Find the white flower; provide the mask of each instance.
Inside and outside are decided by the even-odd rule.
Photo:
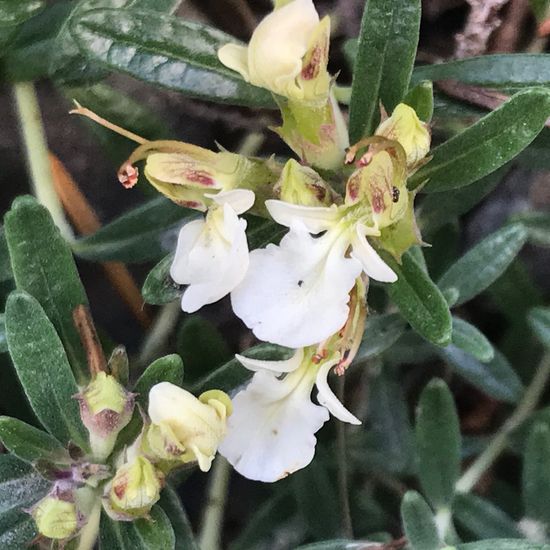
[[[329,412],[340,420],[353,424],[362,423],[342,405],[328,385],[327,377],[330,370],[339,360],[338,353],[319,365],[312,361],[313,350],[298,349],[291,359],[284,361],[264,361],[251,359],[237,355],[237,359],[247,368],[256,372],[246,389],[239,392],[233,400],[233,415],[228,419],[227,434],[220,444],[219,451],[233,466],[240,473],[247,478],[267,482],[274,482],[308,465],[314,457],[316,441],[315,434],[329,418]],[[314,384],[318,390],[317,398],[322,407],[311,402],[311,394]]]
[[[259,339],[293,348],[303,347],[319,343],[338,331],[345,324],[349,311],[349,293],[361,272],[376,280],[384,282],[394,282],[397,278],[394,272],[387,266],[367,240],[366,235],[379,235],[379,230],[365,226],[359,208],[337,207],[304,207],[270,199],[265,203],[274,221],[291,228],[278,246],[270,245],[264,249],[253,251],[250,256],[250,265],[244,280],[231,294],[233,309]],[[315,238],[309,235],[323,233],[320,237]]]
[[[181,303],[183,311],[193,313],[203,306],[217,301],[229,293],[243,280],[249,265],[249,258],[246,234],[246,221],[237,216],[252,207],[254,200],[254,194],[251,190],[238,189],[209,196],[213,202],[204,219],[192,221],[183,226],[179,234],[175,257],[170,270],[171,277],[178,284],[189,285],[182,297]]]
[[[309,101],[327,100],[330,83],[330,78],[326,70],[330,27],[328,17],[321,23],[312,0],[293,0],[266,16],[255,30],[247,47],[234,44],[227,44],[218,50],[218,57],[225,66],[240,73],[246,81],[288,98]]]

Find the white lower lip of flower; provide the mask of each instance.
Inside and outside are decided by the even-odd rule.
[[[174,260],[169,273],[176,283],[189,285],[182,297],[182,310],[192,313],[207,304],[214,303],[232,291],[243,279],[248,268],[249,258],[246,234],[246,221],[238,218],[236,211],[227,202],[211,209],[204,220],[197,220],[187,223],[180,231]]]
[[[354,233],[352,237],[352,256],[361,262],[364,271],[368,276],[377,281],[391,283],[397,281],[397,276],[393,270],[386,264],[370,244],[365,236],[371,231],[361,223],[356,224]]]
[[[279,200],[267,200],[265,204],[272,218],[278,223],[287,227],[290,227],[297,222],[302,223],[310,233],[316,234],[329,229],[337,223],[341,216],[339,209],[335,206],[329,207],[319,207],[303,206],[289,203]]]
[[[311,236],[303,225],[297,223],[282,240],[280,246],[269,245],[266,249],[251,252],[249,270],[244,280],[232,293],[232,304],[235,312],[259,339],[293,348],[298,348],[319,343],[339,330],[347,320],[349,293],[362,269],[359,260],[344,257],[349,244],[347,233],[335,229],[316,239]]]
[[[269,372],[257,372],[246,389],[238,393],[233,400],[234,410],[233,415],[229,418],[227,435],[220,444],[219,450],[240,474],[250,479],[267,482],[274,482],[308,465],[314,457],[316,441],[315,434],[330,417],[326,408],[313,404],[310,396],[315,380],[315,370],[306,364],[304,366],[288,375],[281,381]]]

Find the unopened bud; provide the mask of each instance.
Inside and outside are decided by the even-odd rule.
[[[190,393],[168,382],[163,382],[154,386],[150,391],[148,411],[151,423],[146,432],[146,443],[152,455],[159,460],[186,462],[198,461],[199,467],[202,471],[208,471],[215,456],[218,446],[226,431],[226,421],[232,410],[231,400],[223,391],[213,390],[203,393],[198,399]]]
[[[146,517],[154,505],[159,499],[163,481],[163,476],[148,459],[142,456],[137,456],[130,462],[126,463],[119,467],[113,479],[106,487],[104,499],[104,508],[113,519],[120,521],[131,521],[140,517]]]
[[[328,184],[323,180],[319,174],[312,169],[306,166],[301,165],[296,161],[291,159],[285,164],[280,178],[275,187],[275,193],[278,194],[280,199],[288,203],[304,206],[328,206],[334,202],[335,194]]]
[[[72,493],[63,492],[59,493],[54,489],[53,491],[37,503],[30,511],[37,527],[38,533],[44,537],[56,540],[67,540],[75,536],[82,525],[82,518],[77,509]]]
[[[407,166],[410,170],[418,168],[420,164],[429,152],[430,147],[431,137],[428,125],[420,121],[414,109],[404,103],[400,103],[394,110],[391,116],[382,122],[377,129],[375,134],[400,143],[404,150],[406,155]]]
[[[103,372],[99,372],[86,388],[76,396],[80,406],[81,419],[89,432],[92,449],[97,458],[106,458],[113,449],[118,434],[128,423],[132,416],[135,400],[134,395],[128,392],[114,377]]]

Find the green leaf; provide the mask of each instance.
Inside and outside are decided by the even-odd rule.
[[[531,143],[543,128],[550,113],[550,91],[545,89],[530,89],[517,94],[497,109],[484,117],[466,130],[432,150],[432,160],[409,179],[411,190],[426,182],[422,190],[426,192],[439,192],[469,185],[494,171],[516,156]]]
[[[44,0],[0,0],[0,27],[9,27],[19,25],[39,12],[44,6]]]
[[[201,393],[210,389],[218,389],[229,392],[248,381],[252,377],[252,372],[247,369],[235,358],[234,358],[199,380],[191,386],[190,391],[196,394]],[[245,351],[243,355],[251,358],[265,360],[281,360],[289,358],[293,352],[287,348],[272,344],[260,344]]]
[[[453,506],[453,516],[456,521],[476,538],[482,539],[503,536],[512,538],[521,536],[515,524],[514,520],[503,511],[491,502],[472,494],[457,494]]]
[[[391,112],[407,92],[416,54],[419,32],[421,5],[420,0],[402,0],[398,1],[380,0],[369,0],[365,3],[353,73],[352,91],[350,105],[350,142],[354,143],[373,132],[378,121],[379,101],[386,109]]]
[[[468,212],[476,205],[484,199],[502,180],[508,168],[504,167],[480,180],[474,185],[467,186],[462,188],[436,193],[430,194],[424,197],[416,213],[418,222],[422,232],[432,232],[449,223],[449,221]]]
[[[550,427],[545,423],[537,423],[532,429],[527,441],[523,469],[523,497],[526,515],[531,519],[543,522],[546,526],[550,526],[550,510],[548,506],[548,496],[550,489],[550,472],[548,466],[550,462]]]
[[[27,81],[47,77],[51,58],[54,54],[55,38],[59,32],[61,27],[73,8],[73,2],[67,1],[60,1],[49,5],[36,16],[30,19],[20,26],[3,59],[3,71],[6,79],[10,81]]]
[[[404,497],[401,506],[401,514],[403,521],[405,533],[412,550],[440,550],[442,543],[439,537],[434,517],[431,509],[424,499],[415,491],[408,491]]]
[[[45,312],[59,334],[74,372],[79,382],[84,382],[87,378],[87,361],[78,333],[73,322],[73,311],[79,305],[88,303],[85,291],[79,277],[77,269],[68,245],[64,241],[46,209],[40,205],[31,197],[20,197],[13,202],[12,208],[5,216],[5,231],[11,258],[12,267],[17,288],[27,292],[39,301]]]
[[[11,267],[9,252],[5,235],[3,228],[0,228],[0,282],[8,281],[13,279],[13,273]]]
[[[332,536],[340,531],[338,514],[334,513],[334,503],[337,499],[337,493],[334,484],[334,476],[330,476],[324,464],[319,460],[314,460],[309,466],[293,474],[291,478],[299,513],[310,536],[315,540],[319,540]]]
[[[437,64],[417,66],[414,71],[412,79],[414,83],[424,80],[439,80],[454,79],[465,83],[483,86],[512,88],[542,86],[550,85],[550,54],[525,54],[515,53],[509,54],[486,55]]]
[[[365,550],[365,542],[359,542],[351,540],[341,539],[335,539],[311,544],[303,545],[296,548],[296,550]]]
[[[448,269],[438,282],[438,287],[444,291],[453,288],[459,290],[459,297],[456,305],[463,304],[482,292],[501,276],[517,255],[527,240],[527,233],[524,227],[518,223],[514,225],[506,226],[488,236],[470,250]]]
[[[425,122],[429,123],[433,117],[434,107],[433,82],[426,80],[418,84],[409,91],[403,100],[403,102],[413,108],[420,119]]]
[[[22,386],[36,416],[48,431],[62,443],[74,442],[83,448],[87,448],[87,434],[80,420],[79,407],[73,396],[79,392],[63,347],[54,327],[35,298],[22,291],[14,291],[8,298],[6,309],[6,328],[9,351]]]
[[[176,90],[189,96],[225,103],[256,107],[274,108],[275,104],[269,92],[246,83],[239,74],[227,68],[218,60],[217,51],[223,44],[239,42],[227,34],[202,24],[156,13],[152,11],[128,9],[98,9],[81,14],[71,22],[72,33],[83,53],[110,69],[126,73],[142,80]]]
[[[119,522],[112,520],[103,512],[101,519],[99,538],[99,550],[175,550],[176,539],[173,529],[167,516],[160,506],[156,505],[151,511],[150,518],[144,518],[129,522]]]
[[[252,215],[246,215],[245,217],[247,221],[247,230],[246,230],[249,249],[253,250],[257,248],[262,248],[271,243],[278,244],[280,240],[288,230],[287,228],[275,223],[271,220]]]
[[[232,355],[223,336],[213,323],[199,315],[191,315],[185,319],[178,333],[177,348],[184,362],[186,371],[186,377],[187,381],[193,381],[220,366],[231,359]]]
[[[482,362],[489,362],[494,358],[495,354],[493,346],[487,339],[484,334],[479,331],[476,327],[457,317],[453,317],[453,324],[452,343],[458,348],[474,357]]]
[[[546,247],[550,247],[550,214],[546,212],[531,212],[527,211],[513,216],[511,221],[520,223],[528,230],[528,238],[531,243],[537,246]]]
[[[0,353],[5,353],[8,351],[7,344],[6,336],[5,323],[5,316],[4,314],[0,314]]]
[[[198,546],[195,540],[190,522],[178,496],[175,490],[171,485],[167,485],[163,490],[158,504],[166,514],[173,528],[175,537],[175,549],[198,550]]]
[[[73,246],[74,253],[85,259],[97,261],[119,261],[125,263],[136,263],[162,259],[173,246],[175,239],[171,238],[186,219],[196,216],[196,212],[179,206],[163,197],[158,197],[124,214],[114,221],[104,226],[92,235],[79,239]]]
[[[455,548],[458,550],[532,550],[550,550],[550,545],[533,543],[522,540],[506,539],[490,539],[482,541],[464,544],[460,544]]]
[[[550,349],[550,308],[538,307],[533,309],[529,312],[528,319],[529,323],[539,340],[545,347]]]
[[[143,411],[147,411],[148,407],[148,400],[149,392],[153,386],[161,382],[169,382],[178,386],[182,386],[184,375],[184,365],[180,356],[176,354],[172,354],[159,358],[150,364],[137,381],[132,391],[137,394],[136,401]],[[117,440],[115,450],[119,450],[132,441],[139,434],[142,424],[142,419],[138,407],[135,407],[132,418],[128,424],[121,432]]]
[[[355,364],[362,360],[365,360],[381,354],[393,345],[405,331],[406,323],[400,315],[395,313],[389,313],[391,314],[373,315],[368,316],[361,344],[353,364]]]
[[[37,534],[34,522],[30,515],[22,510],[31,506],[43,497],[50,488],[50,483],[41,478],[31,466],[11,455],[0,455],[0,547],[4,550],[20,550],[27,547]]]
[[[22,460],[31,463],[40,458],[48,458],[52,460],[69,460],[69,457],[62,445],[52,436],[18,419],[4,416],[0,416],[0,439],[8,451]]]
[[[378,376],[373,376],[369,382],[369,395],[366,437],[366,452],[362,452],[361,460],[365,461],[370,468],[399,474],[408,473],[414,470],[415,444],[414,434],[409,417],[409,410],[405,395],[396,373],[385,365]]]
[[[399,309],[404,318],[408,321],[412,328],[432,343],[444,346],[450,342],[452,330],[452,320],[448,305],[443,295],[429,276],[416,262],[408,252],[403,256],[401,265],[387,256],[386,261],[398,276],[398,281],[386,287],[389,296]]]
[[[31,466],[12,455],[0,455],[0,516],[15,508],[19,509],[33,504],[40,499],[49,488],[49,483],[44,480]]]
[[[495,356],[490,362],[482,363],[466,352],[453,345],[436,351],[448,362],[456,374],[464,378],[470,383],[488,395],[503,402],[516,403],[522,396],[524,389],[521,381],[504,355],[495,349]]]
[[[183,292],[183,288],[172,280],[170,276],[170,269],[174,258],[174,254],[169,254],[158,263],[149,273],[142,288],[142,295],[145,302],[154,305],[163,305],[171,302],[181,297]]]
[[[450,507],[454,497],[455,485],[460,473],[460,456],[461,440],[458,416],[452,394],[445,383],[439,379],[433,379],[424,389],[421,395],[417,412],[416,434],[419,463],[418,476],[424,492],[433,507],[437,510]]]

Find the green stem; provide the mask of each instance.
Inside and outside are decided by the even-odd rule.
[[[227,492],[230,476],[230,468],[229,464],[220,454],[216,459],[214,463],[208,490],[207,502],[203,514],[201,531],[199,537],[199,545],[202,550],[220,550],[221,546],[221,536],[225,506],[227,497]]]
[[[531,414],[535,410],[543,392],[547,381],[550,375],[550,352],[543,357],[531,382],[526,390],[522,399],[514,412],[504,424],[486,448],[460,478],[456,485],[456,491],[462,493],[469,492],[477,483],[483,475],[492,465],[501,453],[506,449],[509,437]]]
[[[77,550],[91,550],[93,549],[99,533],[101,510],[101,500],[98,499],[91,511],[86,524],[81,531],[79,540]]]
[[[73,232],[65,217],[61,202],[56,192],[50,162],[49,151],[37,96],[34,86],[32,82],[15,83],[13,88],[21,130],[23,140],[26,152],[28,168],[31,178],[34,194],[39,202],[48,209],[54,221],[64,238],[68,241],[74,240]]]

